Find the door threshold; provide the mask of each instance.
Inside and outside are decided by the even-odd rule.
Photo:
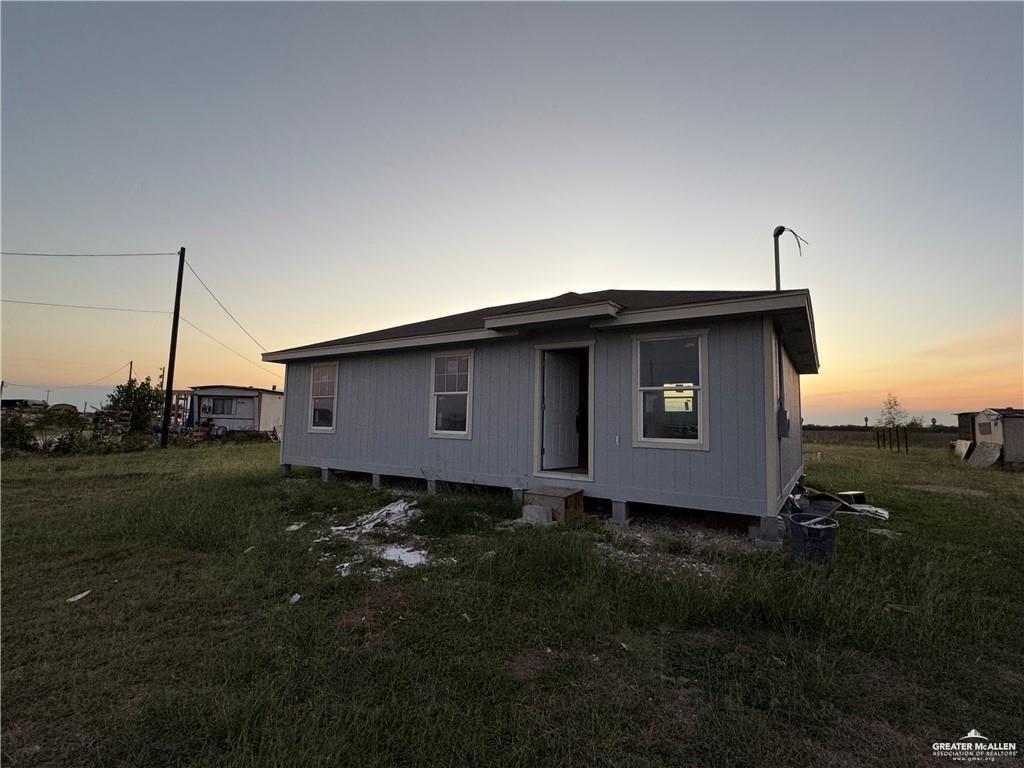
[[[540,470],[534,472],[534,476],[555,479],[569,479],[589,482],[593,482],[593,475],[589,472],[584,474],[573,472],[565,472],[557,470]]]

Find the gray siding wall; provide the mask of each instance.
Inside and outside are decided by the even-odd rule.
[[[790,421],[789,436],[780,440],[780,499],[787,497],[803,468],[802,417],[801,411],[800,378],[789,357],[784,350],[782,358],[785,395],[785,406],[789,413]]]
[[[340,357],[336,434],[309,433],[309,361],[288,364],[282,463],[520,488],[547,485],[578,487],[594,497],[759,515],[766,509],[763,325],[760,318],[716,320],[695,324],[643,328],[641,332],[707,327],[709,331],[706,405],[709,409],[709,451],[632,448],[633,409],[632,332],[584,329],[474,344],[472,440],[428,437],[431,349],[418,349]],[[594,425],[593,481],[533,477],[535,350],[537,344],[594,340]],[[794,411],[799,426],[799,404]]]

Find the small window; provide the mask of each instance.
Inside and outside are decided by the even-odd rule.
[[[987,422],[982,422],[978,424],[978,430],[980,434],[985,435],[992,435],[992,427],[991,423]]]
[[[639,446],[705,448],[706,406],[704,402],[703,370],[706,353],[706,337],[704,333],[665,337],[638,337],[635,342],[636,388],[636,416],[635,443]]]
[[[468,352],[437,354],[432,359],[431,424],[430,435],[441,437],[459,437],[466,438],[470,436],[472,369],[472,354]]]
[[[338,366],[336,362],[326,364],[315,364],[311,366],[311,406],[310,431],[334,431],[337,393],[337,380]]]

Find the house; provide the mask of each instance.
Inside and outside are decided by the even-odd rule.
[[[46,410],[48,406],[46,400],[38,400],[14,398],[15,399],[3,399],[0,403],[0,411],[5,413],[9,412],[26,411],[42,412]]]
[[[978,444],[990,444],[1002,447],[1001,457],[1005,466],[1015,467],[1024,465],[1024,409],[1007,407],[1005,408],[988,408],[978,412],[975,418],[975,439]]]
[[[228,385],[207,385],[192,387],[192,403],[188,423],[195,426],[208,420],[216,427],[225,431],[252,430],[268,432],[283,424],[283,412],[284,392],[273,389]]]
[[[78,413],[78,409],[75,405],[66,403],[58,403],[51,406],[47,409],[49,413],[59,415]]]
[[[493,307],[263,354],[263,360],[286,365],[285,431],[280,459],[286,472],[292,464],[320,467],[328,480],[333,469],[351,471],[426,479],[429,492],[441,481],[508,487],[516,491],[544,486],[582,489],[586,495],[611,500],[615,518],[625,519],[630,501],[772,518],[777,515],[802,472],[800,375],[818,372],[818,358],[809,292],[605,290]]]
[[[1024,468],[1024,409],[1006,407],[1002,408],[987,408],[983,410],[956,413],[958,420],[958,438],[956,442],[956,452],[958,456],[980,466],[987,466],[1001,459],[1005,465],[1011,468]]]

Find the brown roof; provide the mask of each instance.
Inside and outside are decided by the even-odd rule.
[[[680,291],[658,290],[604,290],[585,293],[571,292],[544,299],[489,307],[442,317],[277,351],[288,352],[364,342],[387,341],[417,336],[484,329],[484,319],[503,314],[569,308],[603,302],[613,302],[626,311],[673,307],[737,299],[777,296],[775,291]]]

